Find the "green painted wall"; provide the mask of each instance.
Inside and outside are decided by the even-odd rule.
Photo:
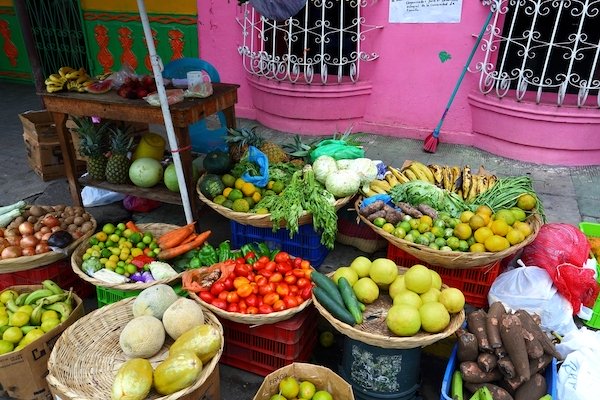
[[[29,61],[17,17],[12,6],[0,5],[0,79],[7,80],[31,82],[31,70]]]

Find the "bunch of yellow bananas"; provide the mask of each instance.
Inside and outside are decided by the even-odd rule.
[[[416,161],[412,161],[410,165],[401,170],[391,166],[387,166],[387,171],[384,179],[377,179],[371,182],[368,189],[363,189],[363,194],[368,197],[378,194],[382,194],[389,193],[393,187],[399,184],[403,184],[415,180],[422,180],[433,184],[434,180],[433,175],[426,165]]]
[[[488,190],[494,186],[497,181],[496,175],[476,174],[472,174],[470,167],[466,165],[462,168],[455,166],[442,166],[434,164],[428,166],[433,174],[436,186],[458,194],[466,201],[472,201],[478,195]]]
[[[420,162],[416,161],[411,161],[407,166],[402,169],[402,174],[407,177],[409,181],[419,180],[427,182],[433,184],[435,183],[433,174],[431,170],[424,164]]]
[[[70,91],[74,91],[82,93],[86,91],[86,87],[90,85],[94,82],[94,79],[89,76],[83,67],[77,70],[70,67],[61,67],[58,72],[59,73],[51,74],[45,81],[47,92],[52,93],[61,91],[66,89]]]

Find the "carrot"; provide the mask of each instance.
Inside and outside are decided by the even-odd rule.
[[[190,234],[194,232],[194,228],[195,222],[176,228],[162,235],[157,239],[157,243],[161,249],[167,249],[175,247],[183,242]]]
[[[194,232],[192,233],[179,244],[185,244],[190,242],[194,240],[197,236],[198,235]]]
[[[161,260],[166,260],[171,259],[185,253],[198,247],[202,245],[207,239],[210,235],[212,231],[208,230],[197,235],[193,241],[160,251],[157,257]]]
[[[127,229],[129,229],[134,232],[142,232],[133,221],[128,221],[125,225]]]

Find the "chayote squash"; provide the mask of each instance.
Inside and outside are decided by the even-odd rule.
[[[183,333],[171,346],[169,350],[170,355],[183,351],[190,350],[194,352],[199,358],[205,364],[217,354],[221,346],[222,338],[221,332],[216,328],[211,325],[203,324],[194,327]]]
[[[218,195],[222,193],[225,188],[225,186],[219,176],[214,174],[208,174],[203,177],[199,183],[199,187],[202,194],[207,198],[212,199]]]
[[[195,382],[202,371],[203,365],[199,358],[192,351],[186,350],[171,354],[154,369],[154,387],[159,394],[166,395],[176,392],[190,386]]]
[[[141,358],[133,358],[124,363],[119,369],[112,386],[111,400],[144,400],[152,388],[153,380],[153,370],[149,361]]]

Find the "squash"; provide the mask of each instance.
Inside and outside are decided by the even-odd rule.
[[[151,364],[148,360],[140,358],[134,358],[126,362],[119,368],[112,386],[111,400],[142,400],[146,398],[152,388],[153,378],[153,370]]]
[[[171,394],[190,386],[197,380],[203,368],[202,361],[191,351],[187,350],[169,356],[155,368],[153,376],[154,387],[159,394],[166,395]]]
[[[215,150],[209,152],[206,156],[203,161],[203,166],[207,173],[220,175],[224,174],[228,172],[230,168],[230,162],[229,153],[221,150]]]
[[[205,364],[219,352],[223,338],[220,331],[212,325],[204,324],[192,328],[184,333],[173,343],[169,349],[169,355],[175,354],[182,351],[191,350],[199,357],[201,361]]]
[[[225,186],[219,176],[214,174],[206,174],[201,180],[199,184],[200,190],[203,195],[208,198],[212,199],[222,193],[225,188]]]

